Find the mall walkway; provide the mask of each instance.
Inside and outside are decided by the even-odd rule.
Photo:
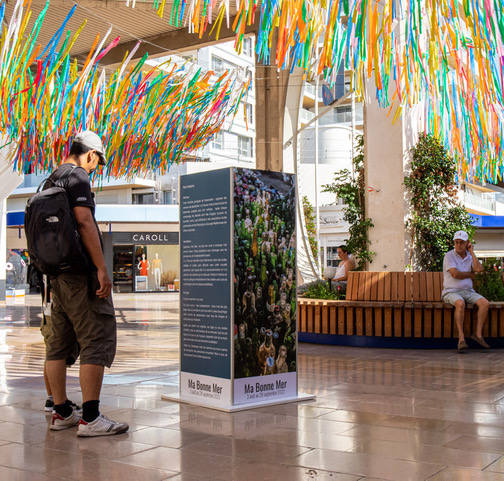
[[[43,408],[45,393],[42,375],[43,343],[38,330],[38,296],[28,296],[25,305],[0,305],[0,481],[96,480],[145,481],[169,479],[175,481],[230,480],[243,481],[279,480],[370,481],[385,480],[408,481],[504,481],[504,351],[472,351],[462,354],[452,351],[373,350],[300,344],[299,349],[299,378],[301,391],[317,394],[316,400],[275,406],[230,414],[161,400],[161,395],[178,391],[178,296],[169,292],[163,295],[116,294],[115,299],[120,327],[117,361],[105,378],[102,402],[102,411],[112,418],[130,423],[131,429],[127,435],[108,438],[77,439],[74,429],[51,433]],[[81,401],[75,367],[69,370],[71,400]]]

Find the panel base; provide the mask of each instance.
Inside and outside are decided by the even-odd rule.
[[[192,399],[188,399],[183,397],[177,393],[178,394],[162,395],[161,398],[163,400],[191,404],[193,405],[226,412],[234,412],[247,410],[265,406],[276,405],[294,402],[297,402],[315,399],[315,395],[300,393],[296,396],[273,400],[268,400],[257,402],[244,404],[224,406],[216,406],[198,402],[196,402]]]

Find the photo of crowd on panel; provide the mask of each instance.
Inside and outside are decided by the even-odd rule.
[[[234,347],[234,378],[241,378],[296,372],[296,290],[295,187],[294,176],[288,174],[235,168],[234,173],[234,264],[235,280],[234,286],[235,306]]]
[[[180,273],[179,262],[179,245],[163,245],[157,244],[153,245],[114,246],[114,287],[116,292],[161,292],[170,291],[174,292],[179,290],[179,277]]]

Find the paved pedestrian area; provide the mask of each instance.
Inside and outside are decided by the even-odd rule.
[[[42,374],[44,353],[42,339],[37,326],[40,321],[39,296],[27,296],[24,304],[0,304],[0,481],[93,480],[147,481],[169,479],[175,481],[229,480],[244,481],[280,480],[369,481],[386,480],[409,481],[504,481],[504,351],[470,351],[464,354],[451,351],[363,349],[300,344],[298,358],[300,391],[317,395],[315,400],[229,413],[160,400],[162,395],[178,392],[178,295],[173,293],[160,294],[115,294],[115,300],[119,324],[117,360],[105,377],[101,408],[110,418],[131,423],[129,434],[102,438],[76,438],[76,428],[58,432],[48,431],[48,419],[44,412],[45,391]],[[82,401],[77,379],[78,367],[69,369],[69,395],[73,401]]]

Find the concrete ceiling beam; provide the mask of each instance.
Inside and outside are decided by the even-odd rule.
[[[236,35],[232,29],[227,27],[226,23],[224,20],[219,33],[219,39],[217,40],[214,32],[210,34],[212,25],[209,25],[205,33],[201,35],[194,33],[189,33],[187,27],[182,28],[165,33],[160,35],[144,38],[139,48],[135,54],[133,60],[141,58],[145,53],[149,53],[149,58],[154,58],[171,54],[169,53],[178,54],[187,51],[229,41],[234,39]],[[109,52],[100,61],[100,66],[111,66],[119,64],[123,61],[126,53],[131,51],[139,41],[134,40],[120,44]],[[255,24],[245,29],[245,35],[252,35],[256,34],[258,28]],[[229,25],[232,26],[234,21],[234,17],[230,19]]]

